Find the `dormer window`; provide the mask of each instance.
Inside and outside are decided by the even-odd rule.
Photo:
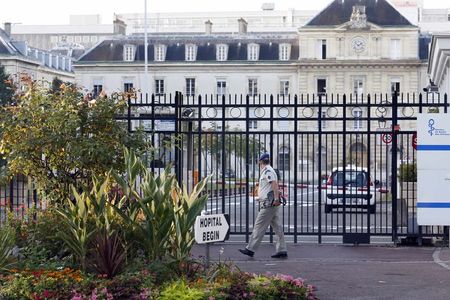
[[[129,62],[134,61],[135,55],[135,51],[136,47],[133,45],[125,45],[124,47],[123,56],[123,60]]]
[[[280,60],[284,61],[289,60],[290,56],[290,51],[291,45],[289,44],[280,44],[279,47],[279,60]]]
[[[248,47],[248,60],[253,61],[257,61],[259,58],[259,45],[257,44],[249,44]]]
[[[166,51],[166,46],[164,45],[159,44],[154,46],[154,60],[157,61],[165,61]]]
[[[228,50],[228,45],[224,44],[218,44],[216,48],[216,55],[217,61],[225,61],[227,60]]]
[[[196,45],[192,44],[187,44],[185,47],[185,60],[188,61],[195,61],[196,59],[196,55],[197,49]]]

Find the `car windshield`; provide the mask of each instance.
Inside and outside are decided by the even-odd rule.
[[[332,177],[332,185],[335,186],[343,186],[364,187],[368,185],[368,183],[366,173],[362,171],[351,171],[351,170],[345,172],[345,182],[344,179],[344,172],[342,171],[337,171],[333,172]]]

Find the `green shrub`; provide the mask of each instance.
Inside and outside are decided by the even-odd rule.
[[[204,179],[194,187],[193,191],[189,194],[186,188],[180,188],[175,175],[171,173],[169,167],[158,176],[149,171],[135,153],[125,150],[126,174],[113,174],[124,195],[116,209],[122,218],[128,233],[127,239],[129,244],[134,243],[142,248],[150,261],[164,259],[169,257],[177,262],[180,269],[188,258],[194,242],[194,233],[192,229],[196,218],[204,207],[208,196],[201,194],[210,176]],[[136,188],[137,179],[140,178],[140,185]]]
[[[12,266],[12,260],[11,256],[12,250],[14,246],[14,233],[10,227],[6,226],[2,227],[0,227],[0,273],[7,271],[8,271],[8,268]]]
[[[125,123],[116,121],[116,115],[124,112],[127,106],[126,98],[122,95],[115,95],[108,98],[104,93],[95,99],[84,97],[81,89],[73,85],[62,84],[57,92],[49,91],[47,87],[23,76],[20,86],[26,86],[28,92],[17,94],[15,106],[4,105],[0,107],[0,129],[2,133],[0,147],[3,158],[8,161],[6,168],[8,177],[20,174],[32,177],[43,199],[61,204],[71,193],[70,186],[90,181],[95,176],[103,176],[112,168],[119,170],[123,165],[123,155],[122,150],[124,146],[142,150],[146,147],[146,139],[141,130],[130,134]]]
[[[398,177],[399,175],[399,180],[402,182],[416,182],[417,180],[417,167],[416,163],[405,163],[407,164],[402,164],[401,163]]]
[[[180,280],[172,283],[163,289],[158,299],[163,300],[200,300],[205,299],[206,296],[204,291],[200,289],[193,287],[189,287],[184,280]]]

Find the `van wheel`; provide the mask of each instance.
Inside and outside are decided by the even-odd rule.
[[[332,211],[332,206],[328,205],[325,205],[325,213],[331,213]]]
[[[369,205],[369,213],[371,214],[375,214],[376,212],[376,206],[374,203],[373,205]]]

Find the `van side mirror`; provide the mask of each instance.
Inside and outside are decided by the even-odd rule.
[[[380,185],[380,181],[379,180],[375,180],[375,186],[379,186]]]

